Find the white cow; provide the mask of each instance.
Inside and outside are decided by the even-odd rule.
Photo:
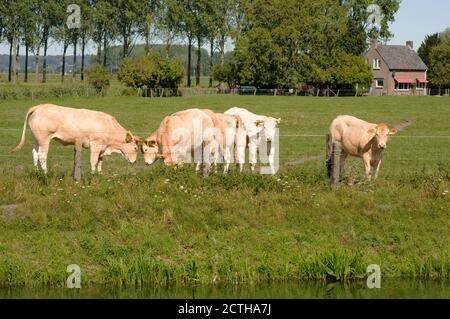
[[[249,161],[251,165],[251,171],[254,171],[257,161],[257,156],[258,146],[260,145],[261,137],[263,137],[267,143],[267,147],[269,163],[272,173],[275,173],[274,168],[275,147],[272,142],[274,142],[277,125],[281,122],[281,118],[275,118],[262,115],[257,115],[243,108],[233,107],[226,111],[224,114],[231,115],[235,115],[241,118],[248,139],[249,157]],[[245,159],[245,147],[238,147],[238,162],[243,163]],[[242,165],[240,165],[240,170],[242,171]]]

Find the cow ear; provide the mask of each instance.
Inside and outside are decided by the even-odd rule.
[[[156,141],[154,140],[145,140],[145,144],[150,147],[152,147],[156,145]]]
[[[376,134],[377,130],[377,127],[374,127],[368,130],[369,135],[370,134]]]
[[[260,120],[255,121],[254,123],[257,127],[262,126],[264,125],[264,121]]]
[[[129,143],[133,141],[133,135],[129,132],[127,132],[126,139],[125,138],[125,143]]]
[[[133,136],[133,141],[137,143],[141,143],[142,142],[141,138],[137,136]]]
[[[390,135],[394,135],[399,131],[397,129],[393,128],[391,129],[390,129],[388,134]]]

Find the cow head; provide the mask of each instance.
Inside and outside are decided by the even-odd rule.
[[[145,164],[149,165],[153,164],[156,160],[160,158],[158,144],[155,136],[151,135],[153,136],[151,136],[145,140],[143,142],[141,146],[141,150],[144,156]]]
[[[375,142],[377,147],[382,150],[386,148],[388,137],[388,136],[397,134],[397,130],[393,128],[389,129],[387,125],[383,123],[381,123],[372,128],[368,131],[369,134],[374,135]]]
[[[270,143],[274,140],[277,125],[281,122],[281,118],[275,119],[277,118],[269,117],[263,117],[265,118],[255,121],[256,128],[257,127],[261,132],[263,129],[266,140],[266,141]]]
[[[121,153],[124,157],[126,159],[131,163],[135,163],[137,158],[137,154],[139,149],[140,138],[136,136],[133,136],[131,132],[127,132],[124,142],[121,144],[120,151]]]

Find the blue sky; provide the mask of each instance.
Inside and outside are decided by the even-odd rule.
[[[406,41],[410,40],[414,41],[414,47],[417,51],[425,36],[434,33],[443,31],[450,26],[450,0],[402,0],[400,8],[395,17],[395,22],[390,25],[390,29],[394,33],[394,37],[389,42],[389,44],[405,44]],[[48,51],[49,55],[61,54],[61,46],[56,44],[52,44]],[[0,54],[6,54],[10,52],[8,48],[4,43],[0,47]],[[88,53],[95,53],[95,48],[91,45]],[[227,49],[233,49],[230,44]]]
[[[395,22],[390,26],[390,30],[394,33],[394,37],[389,42],[389,44],[403,44],[407,41],[410,40],[414,41],[414,48],[417,49],[423,41],[426,35],[442,31],[449,27],[450,27],[450,0],[403,0],[395,17]]]

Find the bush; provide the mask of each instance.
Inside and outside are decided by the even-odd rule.
[[[121,68],[118,73],[118,79],[127,86],[137,89],[140,88],[178,88],[184,77],[184,68],[182,62],[179,60],[171,60],[164,58],[157,54],[141,56],[134,61],[124,60]]]
[[[106,90],[110,85],[110,75],[103,66],[99,65],[95,65],[90,69],[86,71],[86,75],[88,83],[93,87],[94,87],[97,92],[98,93],[104,95]]]
[[[229,64],[226,64],[222,65],[216,65],[212,68],[211,75],[213,79],[214,80],[223,83],[227,83],[230,89],[234,88],[237,81],[235,80],[237,79],[236,72],[234,65]]]

